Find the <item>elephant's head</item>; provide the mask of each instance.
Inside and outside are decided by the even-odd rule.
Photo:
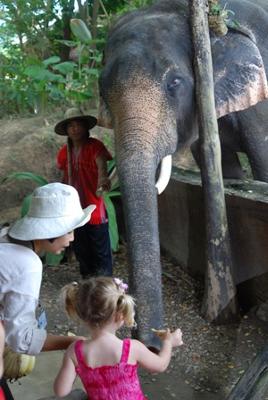
[[[130,282],[137,301],[138,336],[148,345],[153,345],[154,341],[149,328],[158,328],[162,323],[161,274],[158,230],[156,178],[158,166],[165,157],[190,144],[198,136],[194,83],[192,45],[191,40],[188,1],[171,1],[165,0],[150,8],[129,14],[120,19],[110,33],[105,52],[104,66],[100,79],[100,94],[101,100],[99,124],[114,128],[118,172],[123,199],[128,239],[128,247],[130,259]],[[240,50],[238,59],[232,67],[226,59],[228,55],[228,39],[223,39],[227,43],[215,40],[215,55],[217,59],[219,73],[216,78],[216,102],[219,116],[247,107],[266,95],[261,82],[265,76],[262,61],[256,45],[245,35],[240,35],[248,48],[246,56]],[[231,39],[232,45],[230,50],[234,59],[238,48]]]

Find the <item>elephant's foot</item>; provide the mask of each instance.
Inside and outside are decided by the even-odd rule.
[[[268,322],[268,301],[261,303],[258,307],[256,311],[256,315],[259,320],[266,322]]]

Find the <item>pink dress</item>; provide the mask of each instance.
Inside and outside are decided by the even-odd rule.
[[[143,394],[141,389],[137,372],[137,364],[127,364],[131,343],[130,339],[125,339],[123,342],[121,359],[119,363],[111,366],[103,366],[92,368],[85,363],[82,350],[83,346],[83,340],[80,340],[75,343],[75,352],[78,364],[76,368],[76,371],[80,378],[88,395],[90,400],[142,400],[147,399]]]

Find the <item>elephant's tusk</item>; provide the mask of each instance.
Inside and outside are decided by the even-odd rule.
[[[159,177],[155,185],[156,188],[158,192],[158,194],[161,194],[165,189],[170,179],[172,167],[172,157],[171,155],[167,155],[162,159],[161,164],[160,170]]]

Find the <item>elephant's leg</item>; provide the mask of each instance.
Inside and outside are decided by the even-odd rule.
[[[228,147],[227,147],[223,145],[221,146],[222,166],[222,173],[224,178],[227,179],[244,179],[245,177],[245,173],[243,170],[238,156],[237,153]]]
[[[239,160],[237,153],[231,148],[221,143],[222,170],[223,177],[227,179],[243,179],[245,175]],[[201,167],[200,146],[198,140],[191,145],[191,150],[194,158],[200,169]]]
[[[200,150],[199,140],[197,140],[191,144],[190,148],[194,159],[199,168],[201,167],[201,163]]]
[[[251,167],[252,173],[254,180],[264,181],[268,183],[268,144],[264,143],[258,139],[254,144],[250,139],[249,143],[245,143],[246,151],[249,161]]]
[[[267,102],[262,102],[255,107],[248,110],[244,111],[239,120],[239,126],[241,131],[240,135],[243,142],[243,150],[247,155],[252,170],[253,178],[264,182],[268,182],[268,133],[267,124],[265,121],[267,118]]]

